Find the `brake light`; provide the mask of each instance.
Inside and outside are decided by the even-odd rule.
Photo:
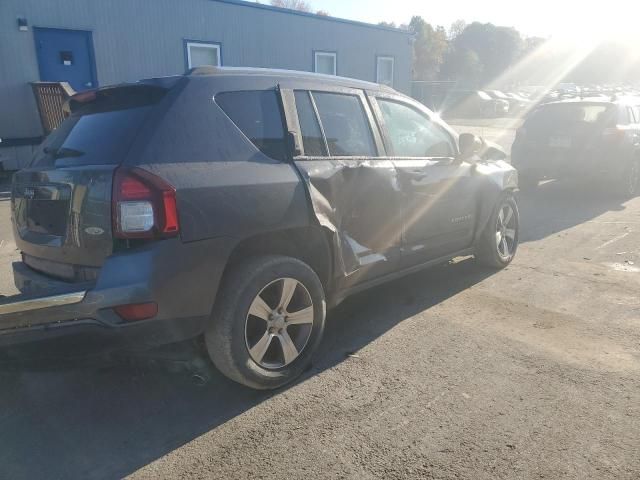
[[[617,126],[603,129],[602,136],[604,140],[612,142],[619,142],[624,140],[626,132],[622,126],[619,125]]]
[[[120,168],[115,171],[113,186],[112,205],[113,229],[114,237],[123,239],[142,238],[151,239],[173,237],[179,233],[179,224],[176,199],[176,193],[174,187],[155,175],[139,168],[129,169]]]

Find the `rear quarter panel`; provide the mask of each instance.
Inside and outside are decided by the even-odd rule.
[[[272,159],[261,153],[242,133],[214,101],[215,94],[223,91],[268,89],[277,86],[271,81],[259,79],[232,82],[224,78],[214,80],[204,77],[186,77],[160,118],[141,135],[131,154],[132,163],[160,176],[176,188],[182,240],[188,242],[223,236],[233,237],[239,240],[264,232],[309,225],[310,221],[306,190],[293,164]]]

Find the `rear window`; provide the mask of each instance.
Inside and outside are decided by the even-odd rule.
[[[590,104],[568,103],[566,104],[557,104],[544,106],[533,112],[526,123],[528,128],[534,128],[538,127],[548,129],[558,126],[577,124],[588,124],[605,123],[612,120],[612,116],[615,112],[615,106],[608,104]]]
[[[132,142],[153,106],[162,98],[166,90],[156,87],[132,86],[109,89],[86,94],[84,101],[73,98],[70,102],[71,114],[60,126],[49,135],[32,160],[31,166],[75,166],[121,164]]]
[[[273,89],[265,91],[247,91],[225,92],[216,95],[216,101],[226,114],[253,144],[264,154],[274,159],[283,160],[287,159],[287,152],[282,117],[277,95]]]

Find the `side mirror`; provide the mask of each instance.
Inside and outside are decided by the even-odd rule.
[[[460,157],[465,160],[469,159],[475,154],[482,150],[483,143],[481,139],[473,134],[469,133],[463,133],[459,135],[459,145]]]

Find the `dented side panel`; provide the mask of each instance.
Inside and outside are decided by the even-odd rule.
[[[401,238],[401,193],[398,187],[396,169],[391,161],[383,159],[329,158],[325,159],[299,160],[295,162],[307,186],[315,215],[318,221],[330,234],[334,251],[334,270],[344,283],[350,285],[388,273],[397,268]]]

